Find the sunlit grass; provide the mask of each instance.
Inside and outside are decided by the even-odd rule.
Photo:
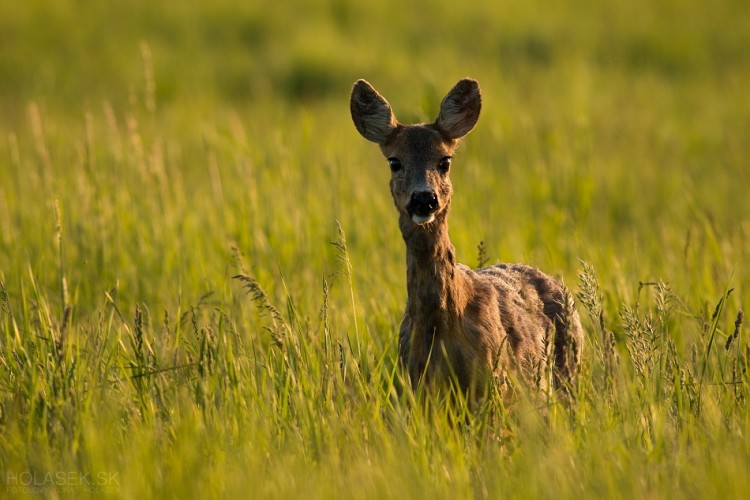
[[[318,0],[294,4],[128,2],[128,6],[29,1],[6,7],[0,19],[0,355],[0,487],[9,495],[113,492],[126,497],[494,497],[746,497],[750,491],[747,395],[748,342],[740,313],[748,296],[750,116],[748,51],[750,18],[738,2],[574,5],[564,2],[485,5],[414,2],[399,6]],[[483,89],[483,116],[456,156],[450,233],[460,261],[468,264],[524,261],[562,277],[577,297],[588,337],[575,400],[569,407],[523,394],[507,406],[494,397],[477,413],[412,394],[397,363],[396,333],[406,298],[404,250],[388,188],[388,170],[375,147],[360,139],[349,118],[348,91],[356,78],[366,77],[385,93],[403,121],[432,120],[442,95],[462,76],[477,77]]]

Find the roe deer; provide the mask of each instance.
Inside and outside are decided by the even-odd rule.
[[[454,248],[449,238],[447,221],[451,203],[452,189],[449,173],[452,158],[460,139],[474,128],[480,114],[481,100],[479,85],[475,80],[463,79],[443,99],[437,119],[431,124],[403,125],[397,121],[388,102],[364,79],[354,83],[350,103],[352,119],[361,136],[379,145],[391,168],[390,190],[399,216],[399,226],[406,245],[408,299],[399,334],[399,354],[414,387],[421,381],[429,385],[454,378],[472,402],[480,398],[492,376],[499,377],[504,394],[507,390],[506,375],[512,367],[525,380],[546,388],[548,369],[552,366],[554,385],[565,392],[577,372],[584,334],[569,293],[559,282],[531,266],[503,264],[474,271],[456,262]]]

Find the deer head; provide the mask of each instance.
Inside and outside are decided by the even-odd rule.
[[[428,224],[447,213],[452,193],[452,187],[449,176],[451,161],[459,140],[473,129],[479,117],[481,106],[481,98],[479,86],[475,80],[465,79],[459,81],[443,99],[437,119],[432,124],[402,125],[397,121],[388,102],[365,80],[358,80],[353,87],[350,103],[352,118],[357,129],[363,137],[378,144],[389,163],[392,174],[390,185],[394,202],[400,214],[416,225]]]

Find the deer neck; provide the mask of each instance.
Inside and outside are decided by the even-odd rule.
[[[448,236],[447,210],[437,216],[434,222],[420,226],[414,225],[405,214],[401,215],[400,226],[406,246],[407,269],[408,310],[414,325],[418,325],[422,335],[433,336],[443,334],[448,335],[453,329],[466,306],[467,297],[466,278],[456,264],[455,250]]]

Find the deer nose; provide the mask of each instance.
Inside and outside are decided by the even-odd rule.
[[[438,200],[435,191],[418,191],[412,193],[410,201],[406,209],[413,215],[424,217],[434,213],[438,208]]]

